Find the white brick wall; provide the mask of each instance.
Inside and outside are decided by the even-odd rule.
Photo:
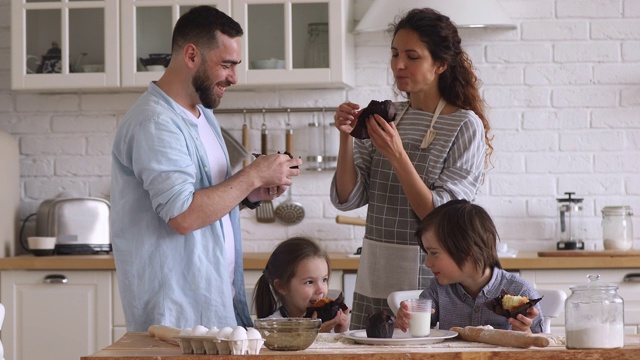
[[[640,0],[500,0],[519,27],[515,30],[462,29],[463,45],[477,66],[495,135],[493,165],[477,199],[494,217],[503,241],[520,250],[546,250],[554,248],[556,240],[556,198],[571,190],[584,199],[584,225],[589,245],[601,247],[600,208],[609,205],[629,205],[640,213],[640,37]],[[54,94],[15,93],[10,90],[9,72],[10,36],[9,0],[0,0],[0,126],[19,141],[21,156],[21,218],[35,211],[40,202],[61,192],[84,196],[109,196],[110,147],[118,121],[140,94],[132,92],[97,94],[86,93]],[[356,35],[355,58],[357,87],[350,90],[296,90],[230,91],[223,101],[223,107],[334,107],[346,99],[363,104],[372,99],[398,98],[391,86],[393,82],[388,66],[390,38],[381,32]],[[297,226],[257,223],[253,212],[243,211],[243,237],[246,251],[269,251],[282,239],[296,235],[306,235],[319,240],[330,251],[353,251],[360,243],[364,228],[334,224],[337,212],[327,198],[332,173],[305,171],[294,183],[293,198],[305,205],[306,219]],[[307,157],[307,125],[312,119],[310,114],[292,114],[295,153]],[[284,149],[285,114],[268,114],[266,119],[272,151]],[[239,138],[243,115],[220,115],[221,124]],[[258,150],[262,115],[248,115],[253,150]],[[355,0],[355,18],[360,19],[369,6],[371,0]],[[636,216],[636,238],[640,238],[640,216]],[[346,215],[365,216],[365,209],[358,209]]]

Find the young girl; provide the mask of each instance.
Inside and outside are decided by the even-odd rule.
[[[416,238],[421,248],[427,255],[425,264],[433,273],[436,281],[431,281],[430,286],[421,293],[420,297],[432,299],[433,304],[431,324],[439,322],[441,329],[470,326],[490,325],[494,328],[538,333],[543,332],[540,305],[530,308],[525,316],[520,314],[515,318],[506,318],[485,307],[484,303],[500,295],[502,288],[512,295],[526,296],[530,299],[541,297],[532,286],[516,274],[510,273],[502,269],[497,255],[496,242],[498,235],[493,221],[484,209],[465,200],[453,200],[438,207],[423,219],[416,232]],[[397,327],[405,331],[408,327],[410,316],[406,302],[402,302],[396,320]]]
[[[328,256],[315,242],[305,238],[296,237],[284,241],[278,245],[271,255],[263,273],[256,284],[254,301],[258,318],[271,318],[304,317],[307,307],[311,307],[317,301],[327,296],[330,271],[330,264]],[[345,311],[339,310],[334,319],[324,322],[321,327],[320,332],[334,332],[339,333],[348,330],[348,309]]]

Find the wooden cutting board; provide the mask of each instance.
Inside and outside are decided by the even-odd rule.
[[[625,251],[613,250],[589,251],[581,250],[560,250],[558,251],[548,251],[538,252],[538,257],[608,257],[631,256],[640,256],[640,251],[629,250]]]

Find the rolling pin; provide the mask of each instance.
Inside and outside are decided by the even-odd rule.
[[[521,348],[528,348],[533,346],[538,347],[547,347],[550,343],[548,338],[517,331],[494,329],[488,329],[480,327],[468,326],[464,328],[456,327],[451,328],[450,330],[458,333],[460,337],[467,341],[477,342],[501,346]]]
[[[366,220],[361,218],[338,215],[337,215],[335,221],[336,219],[336,223],[341,224],[364,226],[365,226],[366,222]]]
[[[159,339],[172,344],[178,345],[178,342],[172,337],[179,335],[181,330],[177,328],[172,327],[163,325],[151,325],[148,329],[149,335],[154,336]]]

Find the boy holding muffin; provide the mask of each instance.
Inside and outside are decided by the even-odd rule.
[[[434,274],[435,281],[430,281],[430,286],[421,293],[420,298],[431,299],[433,304],[431,324],[440,323],[439,328],[446,329],[457,327],[489,325],[496,329],[502,329],[536,333],[543,332],[542,314],[539,305],[529,307],[524,314],[520,313],[512,317],[497,314],[487,304],[504,295],[503,290],[507,292],[501,305],[506,310],[514,310],[530,300],[541,298],[533,286],[517,274],[511,273],[502,269],[497,255],[496,244],[498,236],[494,223],[488,213],[481,207],[464,200],[452,200],[436,208],[426,216],[416,230],[416,238],[421,249],[427,254],[425,264]],[[403,331],[408,330],[410,317],[407,304],[402,302],[397,314],[396,326]]]

